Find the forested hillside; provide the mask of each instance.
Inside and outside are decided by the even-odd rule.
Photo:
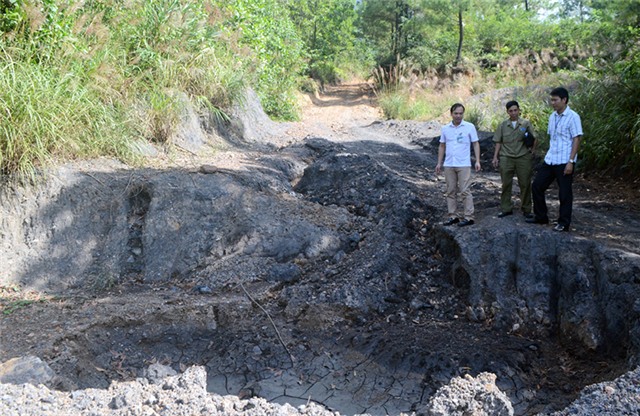
[[[255,88],[268,114],[276,120],[292,120],[298,116],[296,93],[355,78],[374,81],[381,107],[388,118],[437,119],[452,101],[507,86],[538,87],[522,89],[521,101],[527,115],[543,129],[548,110],[544,89],[561,84],[571,87],[571,105],[583,116],[585,133],[581,168],[630,177],[640,171],[640,2],[636,0],[164,0],[153,1],[93,0],[82,1],[32,0],[3,0],[0,4],[0,51],[3,69],[0,75],[0,168],[3,174],[31,175],[48,161],[112,155],[131,164],[139,162],[133,143],[140,140],[168,145],[186,102],[220,122],[225,122],[230,105],[239,101],[247,87]],[[502,115],[479,105],[468,113],[479,126],[490,130]]]

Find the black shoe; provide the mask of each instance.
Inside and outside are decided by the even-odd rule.
[[[498,218],[502,218],[513,214],[513,211],[509,211],[507,212],[502,212],[497,215]]]
[[[534,217],[530,218],[526,218],[525,222],[533,224],[547,224],[549,223],[548,219],[544,220],[538,219]]]
[[[455,224],[460,222],[461,221],[457,218],[454,217],[450,218],[446,221],[442,224],[446,226],[447,226]]]
[[[567,232],[569,231],[569,227],[568,225],[558,224],[553,228],[554,231],[563,232]]]
[[[530,213],[523,213],[523,215],[525,218],[526,219],[532,219],[534,218],[534,214]]]
[[[460,227],[469,226],[467,225],[472,225],[474,224],[474,220],[470,219],[465,219],[460,222],[459,222],[458,226]]]

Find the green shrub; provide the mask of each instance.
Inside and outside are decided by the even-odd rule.
[[[585,79],[578,85],[576,97],[572,98],[576,110],[581,115],[585,135],[581,145],[582,165],[587,169],[622,176],[637,176],[640,171],[640,103],[638,99],[640,95],[640,60],[636,57],[619,65],[613,65],[597,79]]]
[[[475,125],[478,130],[482,129],[485,121],[486,116],[483,113],[479,108],[474,106],[469,106],[466,110],[464,114],[464,119],[469,122]]]
[[[389,90],[378,94],[378,103],[385,117],[389,119],[408,120],[432,120],[441,116],[443,108],[448,108],[451,104],[447,101],[450,97],[446,95],[416,94],[411,94],[408,89],[402,88],[394,91]]]
[[[384,115],[388,119],[399,119],[401,111],[401,107],[406,104],[407,100],[406,97],[398,93],[387,93],[378,96],[378,103]]]
[[[295,120],[298,116],[297,100],[295,94],[303,64],[302,55],[303,44],[293,24],[289,18],[287,9],[277,0],[213,0],[214,4],[230,13],[230,17],[225,23],[225,28],[232,33],[239,34],[239,44],[250,48],[254,53],[255,58],[253,64],[256,76],[256,89],[265,112],[273,118],[281,120]]]

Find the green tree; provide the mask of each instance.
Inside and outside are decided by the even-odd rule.
[[[455,50],[455,39],[452,35],[453,25],[451,18],[452,4],[450,0],[396,0],[392,1],[378,0],[366,0],[361,3],[360,14],[361,30],[366,41],[370,43],[375,51],[378,63],[385,66],[408,57],[418,63],[427,65],[431,64],[442,63],[443,57],[448,55],[448,50]]]
[[[255,57],[256,89],[265,110],[269,115],[277,119],[296,119],[297,113],[294,93],[298,84],[298,78],[303,65],[303,44],[284,4],[278,0],[212,0],[214,6],[226,12],[229,18],[226,22],[226,29],[231,33],[239,37],[239,44],[250,48]]]
[[[364,36],[373,46],[376,51],[378,63],[388,63],[393,62],[398,55],[403,56],[407,51],[406,45],[402,45],[402,41],[408,36],[404,33],[404,27],[408,19],[411,12],[406,1],[400,0],[384,1],[386,0],[366,0],[361,3],[360,9],[361,19],[361,29]]]
[[[613,36],[619,41],[625,42],[629,36],[633,36],[630,31],[640,28],[640,1],[636,0],[592,0],[591,4],[592,8],[592,19],[603,24],[609,36]]]
[[[455,9],[457,13],[458,35],[458,43],[456,55],[453,66],[457,66],[460,61],[462,52],[463,41],[464,37],[464,31],[463,12],[469,8],[469,0],[456,0],[452,2]]]
[[[340,67],[349,65],[350,57],[354,52],[356,41],[356,29],[355,24],[357,17],[354,0],[287,0],[286,2],[292,20],[297,29],[300,36],[304,42],[306,55],[308,62],[308,73],[314,78],[326,82],[333,82],[337,80]]]
[[[560,5],[560,9],[559,16],[564,19],[577,19],[580,23],[584,23],[590,17],[591,9],[590,5],[591,1],[589,0],[562,0]]]

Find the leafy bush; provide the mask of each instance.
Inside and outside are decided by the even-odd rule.
[[[5,0],[0,3],[0,32],[4,33],[9,32],[13,30],[20,24],[24,21],[24,12],[17,0]]]
[[[296,96],[295,94],[299,79],[299,74],[303,63],[302,58],[302,43],[296,30],[288,16],[288,12],[278,0],[214,0],[217,7],[230,13],[229,18],[225,23],[226,30],[234,34],[239,34],[239,44],[250,48],[255,53],[255,59],[252,63],[257,77],[256,83],[257,91],[263,107],[268,114],[275,119],[292,120],[297,118]]]
[[[637,176],[640,171],[640,101],[640,53],[636,53],[629,60],[611,66],[597,79],[585,79],[578,85],[579,94],[574,98],[576,110],[581,114],[585,136],[581,146],[582,162],[585,168],[610,174],[626,176]]]
[[[473,124],[478,130],[483,129],[486,117],[484,113],[477,107],[473,106],[469,106],[466,110],[464,114],[464,120]]]
[[[306,66],[304,73],[312,77],[321,83],[338,83],[342,77],[351,77],[353,71],[367,73],[374,64],[370,57],[368,45],[364,42],[358,42],[356,38],[356,23],[357,16],[353,0],[287,0],[286,2],[291,18],[304,45],[304,55]],[[365,71],[361,70],[363,63],[367,63],[368,67]]]

